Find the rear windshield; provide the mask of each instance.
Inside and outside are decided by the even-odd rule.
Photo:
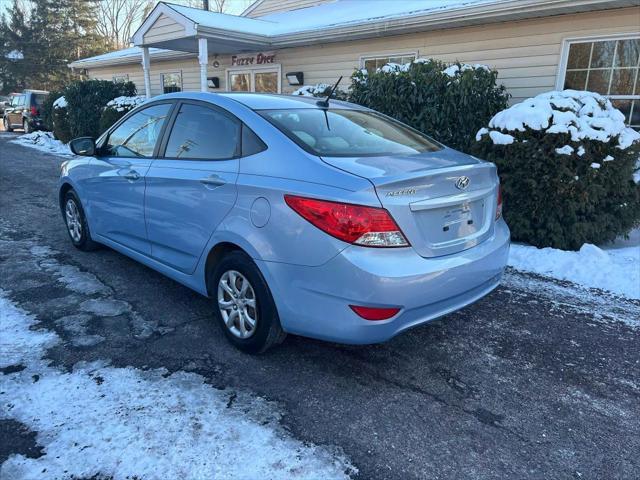
[[[39,107],[43,104],[46,98],[46,95],[42,94],[35,94],[37,95],[32,95],[32,104]]]
[[[370,156],[393,155],[409,155],[440,150],[441,146],[426,136],[411,128],[375,112],[341,109],[311,109],[277,110],[263,110],[258,112],[301,147],[311,153],[320,156]]]

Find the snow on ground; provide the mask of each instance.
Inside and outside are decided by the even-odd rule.
[[[29,134],[22,135],[10,141],[26,147],[33,148],[44,152],[65,157],[73,157],[74,155],[70,150],[68,145],[56,140],[51,132],[37,131]]]
[[[194,373],[178,372],[169,375],[164,369],[152,370],[110,367],[107,362],[79,363],[70,371],[51,366],[45,358],[46,351],[61,340],[55,333],[39,327],[36,319],[10,302],[4,292],[0,290],[0,367],[23,365],[23,370],[0,376],[0,418],[18,421],[37,434],[37,443],[43,447],[44,455],[36,459],[14,454],[0,467],[0,477],[14,480],[42,478],[77,478],[149,479],[186,478],[194,480],[220,478],[254,479],[258,478],[289,479],[345,478],[356,471],[343,456],[324,448],[299,442],[291,437],[279,426],[280,414],[271,402],[242,393],[217,390],[205,383],[204,378]]]
[[[572,282],[583,286],[605,290],[633,299],[640,299],[640,245],[604,250],[593,245],[585,244],[578,252],[566,251],[550,248],[539,249],[532,246],[512,243],[509,258],[509,265],[517,269]]]

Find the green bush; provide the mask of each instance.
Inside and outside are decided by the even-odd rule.
[[[538,95],[497,114],[478,134],[472,153],[497,164],[501,180],[504,200],[504,216],[511,229],[513,239],[538,246],[577,250],[585,243],[601,244],[626,234],[640,222],[640,187],[633,179],[640,153],[640,134],[624,126],[624,116],[606,99],[598,94],[568,90]]]
[[[55,138],[64,143],[68,143],[74,137],[71,130],[71,126],[69,122],[68,107],[60,107],[54,106],[52,110],[52,130]]]
[[[448,67],[440,61],[421,59],[413,63],[405,65],[388,64],[374,74],[368,74],[364,71],[356,71],[352,77],[349,100],[389,115],[429,135],[450,147],[467,152],[473,143],[474,136],[478,129],[486,124],[493,115],[507,106],[508,96],[503,85],[497,86],[497,72],[480,65],[473,66],[457,63]]]
[[[132,82],[118,83],[102,80],[74,81],[62,91],[68,103],[68,118],[72,137],[90,136],[96,138],[100,135],[100,121],[104,108],[109,101],[119,96],[134,96],[136,92],[135,86]]]
[[[127,113],[127,111],[120,112],[115,109],[106,107],[103,112],[100,119],[100,133],[103,133],[105,131]]]
[[[105,131],[126,114],[145,101],[147,99],[142,96],[130,96],[132,97],[122,96],[109,101],[105,107],[100,119],[100,131],[101,133]]]
[[[40,114],[42,118],[45,128],[50,131],[53,131],[53,103],[59,98],[64,95],[59,91],[51,91],[43,103],[40,109]]]

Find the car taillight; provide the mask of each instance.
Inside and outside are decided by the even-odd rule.
[[[387,210],[382,208],[342,203],[295,196],[291,195],[285,195],[285,202],[298,214],[318,228],[328,234],[348,243],[370,247],[407,247],[409,243]]]
[[[501,185],[499,185],[498,188],[497,206],[495,219],[497,220],[502,216],[503,204],[502,194],[501,189]]]
[[[400,308],[388,308],[366,307],[362,306],[348,305],[357,315],[366,320],[375,321],[385,320],[390,318],[396,315],[400,310]]]
[[[31,110],[31,115],[36,116],[38,115],[38,112],[36,107],[34,106],[32,106],[30,112]]]

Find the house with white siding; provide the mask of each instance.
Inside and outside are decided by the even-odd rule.
[[[174,91],[244,91],[290,93],[304,84],[333,83],[342,75],[348,78],[355,69],[374,70],[387,63],[406,63],[417,58],[434,58],[449,62],[480,63],[496,69],[515,102],[548,90],[568,88],[594,91],[609,97],[626,116],[630,125],[640,129],[640,0],[414,0],[392,1],[368,0],[258,0],[239,16],[226,15],[160,1],[132,37],[134,47],[72,62],[69,66],[91,78],[134,82],[139,91],[151,96]]]

